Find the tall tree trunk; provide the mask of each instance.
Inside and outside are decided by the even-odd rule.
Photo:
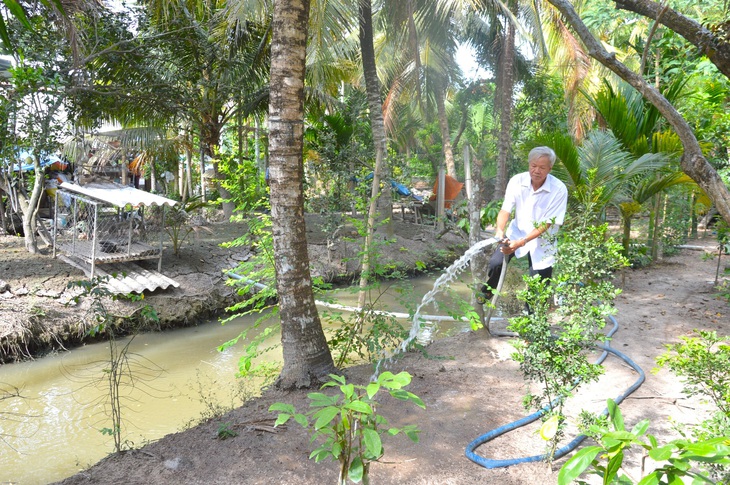
[[[6,207],[2,199],[2,197],[0,194],[0,230],[2,230],[4,234],[8,234],[8,226],[6,216]]]
[[[186,155],[185,174],[187,190],[181,195],[183,203],[185,203],[189,197],[193,195],[192,174],[193,157],[192,146],[192,135],[189,140],[190,144],[186,144]]]
[[[157,179],[158,179],[156,167],[154,159],[150,159],[148,163],[150,168],[150,192],[154,193],[158,192],[157,183]]]
[[[446,87],[438,87],[436,94],[436,99],[438,118],[442,141],[442,148],[445,164],[447,174],[453,178],[457,178],[455,163],[451,141],[451,137],[445,105]]]
[[[19,197],[23,211],[23,226],[25,246],[29,253],[36,254],[39,252],[36,235],[36,220],[40,198],[42,193],[44,181],[44,174],[40,164],[40,151],[36,151],[33,162],[34,165],[35,177],[34,183],[30,198],[26,201]]]
[[[235,208],[235,203],[231,201],[231,193],[225,188],[221,182],[224,178],[219,169],[219,151],[222,125],[216,121],[221,118],[220,114],[215,113],[210,116],[210,121],[207,125],[207,129],[205,132],[204,145],[207,149],[207,154],[211,157],[213,166],[213,177],[214,183],[222,200],[222,205],[224,220],[229,221]]]
[[[359,16],[360,28],[359,32],[362,61],[367,94],[371,126],[375,148],[375,166],[373,174],[370,204],[366,224],[365,244],[361,269],[359,304],[360,308],[364,305],[365,295],[364,290],[368,284],[372,263],[370,259],[376,222],[377,218],[389,220],[386,230],[387,237],[392,237],[392,202],[391,187],[389,181],[389,168],[386,162],[386,136],[380,96],[380,86],[376,68],[373,40],[372,9],[370,0],[359,0]]]
[[[255,128],[254,129],[254,144],[255,162],[258,169],[258,173],[263,175],[265,180],[266,176],[265,172],[266,170],[266,164],[261,156],[260,143],[260,126],[258,118],[254,117]],[[261,179],[260,175],[257,180]]]
[[[200,179],[201,195],[201,199],[203,203],[207,202],[206,186],[205,173],[205,160],[206,152],[203,139],[203,128],[201,123],[199,139],[199,154],[200,158],[199,162],[200,168]]]
[[[468,188],[468,207],[470,227],[469,234],[469,247],[473,246],[482,239],[481,232],[481,209],[483,204],[482,195],[482,171],[483,165],[480,159],[471,156],[469,144],[465,143],[463,147],[463,156],[465,172],[467,176],[465,180]],[[472,281],[476,288],[480,288],[483,281],[486,281],[486,269],[488,266],[487,254],[483,251],[473,257],[470,263],[472,275]],[[477,313],[483,325],[485,322],[485,317],[484,306],[480,304],[476,301],[476,296],[473,292],[471,302]]]
[[[512,101],[514,86],[515,38],[514,26],[510,19],[505,19],[505,33],[500,66],[501,71],[498,96],[499,104],[500,129],[498,137],[497,171],[495,185],[495,190],[491,200],[497,200],[504,197],[508,180],[508,162],[511,152]]]
[[[314,300],[307,248],[303,193],[303,110],[305,63],[309,5],[309,0],[275,0],[272,27],[269,119],[271,212],[277,289],[279,300],[284,367],[276,385],[281,388],[307,387],[325,379],[328,374],[336,371],[326,340]]]

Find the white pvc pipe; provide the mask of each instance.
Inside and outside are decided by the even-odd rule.
[[[363,308],[349,306],[317,300],[314,303],[319,306],[337,310],[353,312],[361,312]],[[465,317],[457,318],[445,315],[420,315],[424,320],[433,321],[450,321],[454,322],[459,321],[466,322],[469,320]],[[233,272],[229,271],[225,274],[235,279],[243,281],[244,283],[253,285],[256,289],[267,289],[268,286],[243,277]],[[400,312],[391,312],[379,310],[373,310],[373,313],[380,315],[403,319],[410,319],[411,315]],[[500,317],[496,317],[491,320],[500,320]]]

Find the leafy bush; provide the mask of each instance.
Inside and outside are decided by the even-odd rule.
[[[255,376],[263,378],[265,382],[272,380],[279,371],[279,364],[269,363],[254,364],[255,359],[280,344],[276,343],[269,347],[264,347],[264,342],[279,329],[278,308],[275,303],[277,297],[275,275],[273,247],[273,237],[270,230],[271,224],[269,214],[252,214],[247,220],[248,232],[235,240],[223,245],[227,247],[250,246],[252,251],[252,257],[242,262],[232,271],[233,275],[246,275],[245,279],[229,279],[228,284],[237,286],[237,292],[244,298],[226,310],[232,313],[220,323],[225,324],[240,316],[256,314],[262,315],[252,326],[244,330],[237,336],[218,347],[218,351],[223,351],[247,339],[251,335],[255,336],[245,345],[244,354],[239,358],[238,377]]]
[[[411,382],[411,375],[404,371],[394,376],[391,372],[382,372],[376,381],[365,386],[348,384],[343,376],[330,375],[331,380],[323,385],[322,388],[337,387],[341,394],[332,396],[317,392],[308,394],[311,410],[305,414],[297,413],[293,405],[282,403],[274,403],[269,407],[270,412],[279,411],[275,426],[287,423],[292,418],[304,428],[311,428],[312,441],[323,439],[321,443],[309,456],[317,462],[327,458],[340,461],[339,484],[345,485],[348,479],[356,483],[360,482],[369,483],[369,464],[380,459],[384,452],[382,439],[385,434],[394,436],[402,432],[415,443],[419,441],[419,431],[415,425],[407,425],[402,428],[388,428],[388,420],[377,412],[377,402],[373,399],[381,389],[386,389],[393,398],[412,403],[425,410],[425,405],[419,397],[403,389]]]
[[[691,433],[696,439],[705,440],[721,436],[730,436],[730,348],[727,337],[719,337],[715,331],[698,331],[698,337],[684,336],[679,343],[667,345],[668,350],[657,359],[658,368],[666,367],[679,376],[684,385],[682,392],[689,396],[701,396],[709,399],[717,410],[711,417],[692,429]],[[715,465],[712,469],[712,474],[726,483],[730,480],[730,467]]]
[[[559,255],[557,275],[550,281],[542,279],[539,275],[532,277],[525,276],[526,289],[518,293],[518,298],[526,303],[530,310],[528,315],[510,319],[509,329],[517,333],[519,338],[514,343],[516,351],[513,355],[528,384],[534,382],[541,388],[539,393],[528,392],[524,399],[526,409],[548,409],[543,417],[545,421],[555,417],[559,425],[549,441],[547,455],[551,458],[563,434],[563,404],[579,384],[596,380],[603,372],[602,366],[589,363],[586,351],[603,338],[602,331],[606,317],[616,312],[611,303],[620,292],[612,285],[613,271],[627,263],[621,255],[621,245],[606,237],[608,225],[593,226],[579,223],[564,236]],[[554,315],[551,309],[554,301],[561,302]]]
[[[584,447],[580,450],[563,465],[559,473],[558,485],[566,485],[575,481],[580,484],[590,483],[577,478],[586,472],[602,477],[602,483],[634,484],[634,480],[622,472],[623,460],[628,450],[633,446],[640,446],[651,459],[664,464],[640,478],[639,485],[664,483],[673,484],[687,483],[682,478],[691,478],[693,483],[714,483],[692,466],[711,464],[730,464],[730,438],[722,437],[693,442],[685,439],[675,440],[661,446],[655,437],[646,433],[650,424],[647,419],[636,424],[630,431],[626,429],[621,412],[613,400],[608,399],[609,418],[613,431],[599,424],[592,425],[587,434],[595,439],[598,445]]]

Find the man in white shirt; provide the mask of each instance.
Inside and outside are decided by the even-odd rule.
[[[505,255],[508,262],[513,256],[522,257],[527,254],[530,268],[530,276],[537,274],[546,279],[551,277],[557,248],[554,238],[543,238],[544,233],[554,236],[563,223],[567,205],[567,189],[564,183],[550,174],[556,158],[555,153],[550,147],[535,147],[528,155],[529,171],[512,176],[507,186],[504,201],[497,218],[495,238],[501,240],[499,247],[492,256],[489,264],[487,285],[482,287],[482,293],[477,299],[481,302],[491,299],[492,291],[497,285]],[[507,224],[514,209],[515,216],[507,228]]]

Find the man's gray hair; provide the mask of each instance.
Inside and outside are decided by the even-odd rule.
[[[548,157],[552,167],[556,160],[556,155],[554,151],[549,147],[545,146],[541,146],[532,149],[528,155],[528,163],[529,163],[542,157],[546,156]]]

